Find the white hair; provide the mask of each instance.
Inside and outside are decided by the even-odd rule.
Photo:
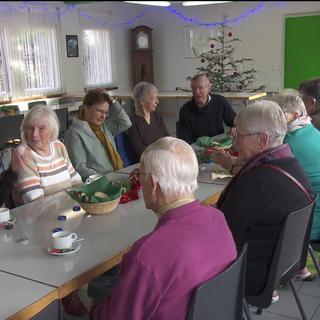
[[[284,111],[282,112],[293,114],[291,113],[297,112],[299,116],[304,116],[308,115],[306,110],[305,105],[301,97],[299,92],[293,89],[286,89],[281,92],[275,96],[274,95],[273,100],[277,102],[282,110]]]
[[[269,147],[274,147],[282,144],[285,135],[287,131],[287,124],[285,116],[283,112],[277,103],[273,101],[265,100],[261,100],[253,103],[245,107],[236,117],[235,121],[238,126],[238,123],[241,127],[246,129],[250,133],[268,133],[270,138]]]
[[[164,196],[177,197],[184,194],[193,192],[197,189],[198,163],[195,153],[189,144],[180,139],[172,137],[163,137],[151,144],[143,153],[141,157],[141,163],[143,166],[146,174],[153,175],[156,179]]]
[[[135,104],[135,110],[137,114],[141,113],[141,101],[143,101],[147,95],[151,93],[152,92],[158,92],[158,89],[152,84],[147,82],[141,81],[143,82],[140,82],[134,87],[133,92],[133,97]]]
[[[48,123],[48,125],[51,131],[51,141],[53,141],[57,139],[59,134],[59,130],[60,126],[58,118],[55,112],[51,107],[38,104],[38,105],[33,106],[24,117],[20,128],[21,138],[21,139],[24,144],[29,144],[26,140],[25,133],[26,127],[33,123],[37,122],[40,119],[45,119]]]

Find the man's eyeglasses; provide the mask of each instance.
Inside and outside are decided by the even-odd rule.
[[[258,135],[261,133],[253,133],[245,134],[241,134],[237,132],[234,137],[236,138],[239,137],[244,137]]]

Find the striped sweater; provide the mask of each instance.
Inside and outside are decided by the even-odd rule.
[[[76,172],[71,163],[66,149],[63,143],[57,140],[50,143],[50,152],[48,156],[41,156],[25,145],[20,145],[21,152],[23,152],[25,148],[29,149],[31,153],[31,160],[18,171],[18,179],[16,183],[16,191],[18,192],[19,196],[18,204],[22,204],[27,203],[36,199],[65,189],[70,187],[74,184],[82,183],[80,175]]]

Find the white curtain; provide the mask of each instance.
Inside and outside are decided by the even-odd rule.
[[[111,32],[111,29],[103,26],[104,22],[109,22],[112,14],[88,14],[82,17],[81,12],[79,13],[82,32],[82,39],[83,55],[84,69],[85,87],[88,88],[109,86],[114,85],[114,68],[112,68]],[[96,19],[88,19],[88,17],[93,17]]]
[[[59,17],[57,13],[57,9],[49,8],[44,12],[37,8],[27,7],[23,9],[7,11],[2,8],[0,11],[0,27],[1,55],[5,57],[3,67],[6,71],[6,81],[8,90],[7,95],[13,98],[28,97],[36,96],[61,92],[61,85],[58,48],[57,38],[59,25]]]

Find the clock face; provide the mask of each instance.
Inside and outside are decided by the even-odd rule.
[[[150,48],[149,47],[149,40],[148,36],[145,32],[141,31],[137,34],[137,48],[142,49]]]

